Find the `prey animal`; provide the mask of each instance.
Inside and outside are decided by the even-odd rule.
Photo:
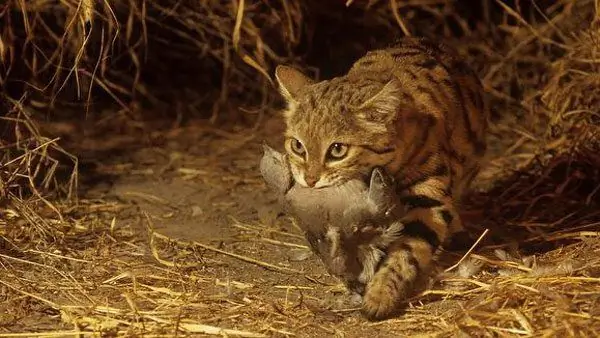
[[[305,236],[312,251],[320,258],[328,272],[339,279],[351,290],[362,295],[366,284],[374,275],[377,263],[384,254],[384,250],[401,235],[402,225],[397,220],[404,211],[393,190],[393,178],[379,168],[374,168],[368,184],[362,180],[356,179],[347,181],[343,184],[320,189],[311,189],[297,184],[292,178],[287,155],[278,152],[264,144],[264,154],[260,162],[260,171],[268,187],[277,194],[286,212],[294,217]]]
[[[281,92],[287,103],[283,113],[286,126],[285,145],[293,178],[300,185],[314,190],[342,184],[355,179],[367,180],[374,167],[382,167],[394,177],[396,193],[408,210],[397,219],[403,226],[402,235],[382,248],[378,247],[376,272],[367,283],[363,298],[363,312],[369,319],[383,319],[395,313],[405,299],[414,294],[416,282],[430,271],[437,248],[449,240],[452,234],[464,230],[458,211],[464,193],[479,171],[486,148],[488,110],[480,80],[453,49],[442,43],[425,38],[407,37],[387,48],[370,51],[356,61],[346,74],[326,80],[315,81],[293,67],[281,65],[276,68],[275,75]],[[359,245],[369,249],[369,244],[380,241],[379,235],[361,238],[361,243],[336,243],[338,247],[348,248]]]

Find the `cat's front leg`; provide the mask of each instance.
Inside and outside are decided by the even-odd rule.
[[[449,185],[450,181],[449,177],[445,175],[438,175],[425,178],[401,192],[401,199],[408,211],[401,219],[404,228],[400,237],[387,247],[385,256],[380,263],[371,281],[367,284],[363,300],[362,313],[371,320],[379,320],[389,317],[399,310],[401,303],[414,294],[415,288],[419,282],[426,278],[432,265],[434,254],[440,245],[445,242],[450,229],[462,229],[459,216],[455,208]]]

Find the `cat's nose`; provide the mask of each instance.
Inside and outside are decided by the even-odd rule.
[[[310,176],[306,176],[305,179],[305,181],[308,187],[313,188],[317,182],[318,180],[318,178]]]

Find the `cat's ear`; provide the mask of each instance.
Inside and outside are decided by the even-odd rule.
[[[289,66],[280,65],[276,67],[275,73],[275,77],[278,84],[280,90],[282,94],[289,103],[296,102],[298,94],[301,89],[306,86],[314,83],[314,81],[300,71],[294,68]]]
[[[363,103],[357,108],[357,116],[368,123],[385,124],[389,123],[395,120],[401,107],[401,103],[400,96],[401,90],[399,82],[394,78],[384,85],[382,89]]]

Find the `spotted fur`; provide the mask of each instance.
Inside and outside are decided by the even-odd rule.
[[[463,229],[457,209],[464,191],[479,171],[481,160],[486,150],[485,136],[487,131],[488,110],[479,79],[454,51],[447,46],[426,38],[403,38],[390,48],[372,51],[356,61],[346,75],[317,82],[292,67],[280,65],[276,70],[276,77],[287,103],[284,115],[286,124],[285,145],[294,179],[301,185],[316,188],[339,184],[355,177],[367,178],[373,167],[382,166],[394,176],[399,197],[409,210],[399,219],[404,227],[401,235],[385,248],[378,247],[370,252],[368,243],[358,243],[352,246],[338,243],[333,247],[364,251],[359,258],[362,268],[374,270],[364,274],[370,277],[356,291],[363,291],[363,313],[369,318],[380,319],[391,315],[413,291],[415,282],[429,271],[436,250],[455,232]],[[328,228],[322,230],[333,241],[351,241]],[[378,238],[368,238],[368,242],[377,242]]]

